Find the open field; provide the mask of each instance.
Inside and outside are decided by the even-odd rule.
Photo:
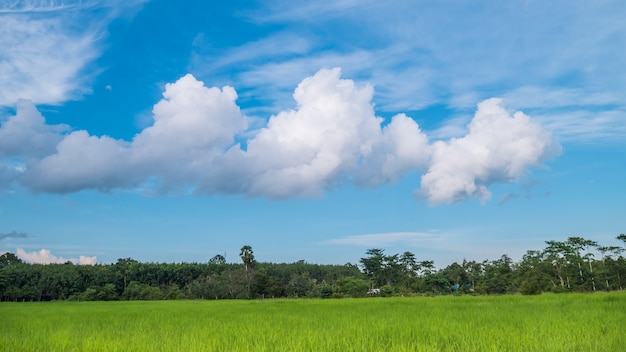
[[[622,351],[626,350],[626,293],[613,293],[524,296],[461,296],[319,300],[191,301],[58,302],[38,303],[0,303],[0,351]]]

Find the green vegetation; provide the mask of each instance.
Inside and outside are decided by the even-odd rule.
[[[578,237],[570,237],[565,241],[547,241],[544,250],[529,250],[518,263],[506,255],[491,261],[468,261],[456,262],[437,270],[433,261],[417,259],[414,253],[388,254],[382,249],[368,249],[358,264],[334,265],[309,264],[303,261],[281,264],[256,262],[251,246],[242,246],[240,256],[241,264],[226,263],[224,256],[216,255],[206,263],[141,263],[130,258],[120,259],[114,264],[87,266],[81,266],[70,263],[46,265],[26,264],[10,252],[0,255],[0,301],[22,302],[63,300],[84,301],[206,299],[302,298],[356,298],[371,295],[395,296],[436,295],[479,295],[520,293],[527,294],[578,292],[621,291],[626,285],[626,262],[622,246],[601,246],[597,242]],[[626,236],[620,235],[615,238],[626,244]]]
[[[626,324],[626,293],[613,293],[525,296],[517,295],[495,296],[454,296],[325,300],[295,300],[273,299],[269,300],[84,302],[20,303],[0,303],[0,350],[5,351],[313,351],[599,351],[621,351],[626,343],[623,328]]]

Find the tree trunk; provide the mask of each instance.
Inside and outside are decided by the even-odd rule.
[[[590,271],[592,283],[592,288],[595,293],[596,290],[595,281],[593,273],[592,264],[590,259],[588,259],[588,260]]]
[[[581,267],[580,260],[578,263],[579,273],[581,280],[581,281],[585,281],[584,280]]]
[[[564,280],[562,275],[561,273],[561,269],[563,269],[559,266],[557,266],[557,275],[560,281],[561,287],[564,288],[565,286]]]

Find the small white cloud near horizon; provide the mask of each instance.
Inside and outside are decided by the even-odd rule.
[[[21,248],[16,248],[16,256],[21,259],[28,262],[35,264],[60,264],[65,263],[69,261],[77,265],[93,265],[97,264],[97,256],[90,257],[81,255],[77,258],[68,258],[58,257],[52,254],[50,250],[42,249],[39,251],[28,252]]]

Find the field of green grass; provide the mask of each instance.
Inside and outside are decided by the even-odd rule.
[[[61,302],[33,303],[0,303],[0,351],[322,351],[612,351],[626,351],[626,293],[611,293],[526,296],[460,296],[318,300],[186,301]]]

